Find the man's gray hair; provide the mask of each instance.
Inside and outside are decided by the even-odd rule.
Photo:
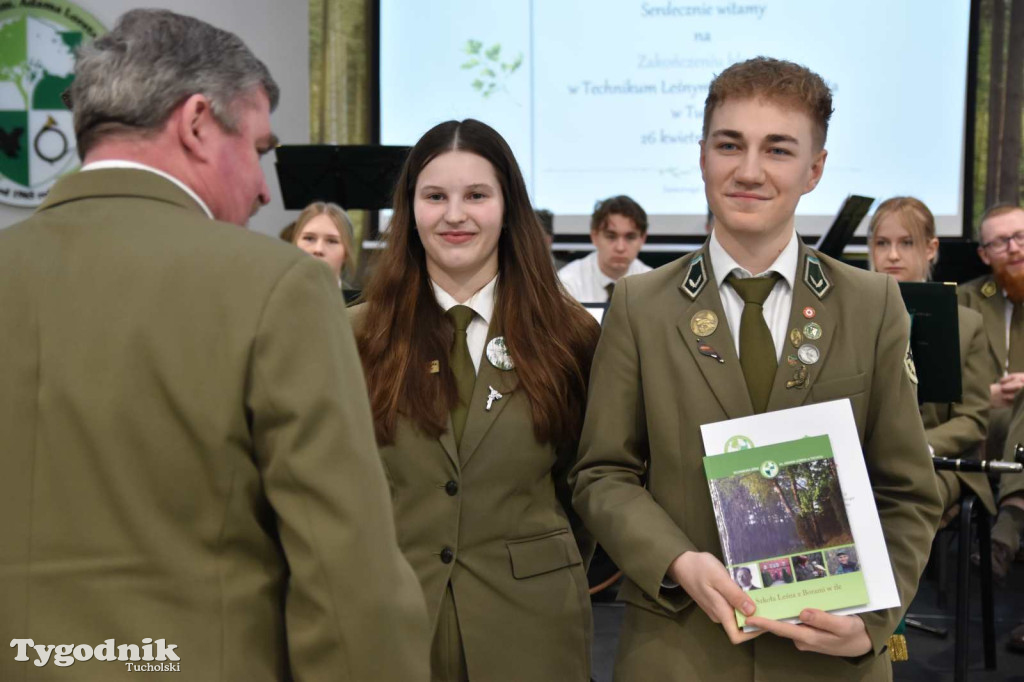
[[[165,123],[174,109],[190,96],[201,93],[210,100],[213,116],[230,132],[237,132],[236,105],[260,87],[268,98],[271,110],[277,107],[280,91],[264,63],[252,53],[238,36],[191,17],[164,10],[138,10],[127,11],[118,21],[113,30],[80,49],[70,96],[79,155],[83,158],[90,148],[106,135],[155,132]]]

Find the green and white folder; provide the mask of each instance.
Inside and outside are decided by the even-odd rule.
[[[774,619],[791,619],[808,607],[831,611],[868,604],[869,599],[850,524],[829,437],[822,434],[759,447],[750,447],[703,459],[707,475],[726,568],[756,604],[758,616]],[[744,627],[746,618],[737,610],[737,625]]]

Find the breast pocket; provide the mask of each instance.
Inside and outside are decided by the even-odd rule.
[[[811,387],[811,402],[817,403],[846,398],[852,398],[863,393],[866,389],[866,381],[864,372],[851,376],[839,378],[817,383]]]
[[[583,564],[573,537],[567,528],[557,531],[519,540],[506,542],[510,558],[513,577],[517,579],[524,579],[558,570],[563,568]]]

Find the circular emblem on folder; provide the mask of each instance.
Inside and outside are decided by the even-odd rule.
[[[811,344],[803,344],[798,350],[797,354],[800,361],[807,365],[812,365],[819,361],[820,355],[819,349],[815,346]]]
[[[507,371],[514,369],[514,364],[511,356],[508,350],[503,336],[491,338],[486,347],[486,357],[491,364],[498,369]]]
[[[767,460],[760,465],[760,473],[764,478],[773,479],[779,474],[779,466],[775,461]]]
[[[811,322],[804,326],[803,331],[803,335],[809,340],[817,340],[821,338],[822,334],[822,329],[820,325],[814,322]]]
[[[713,311],[707,310],[701,310],[693,315],[690,322],[691,331],[698,337],[706,337],[711,335],[717,330],[718,324],[718,320],[717,316]]]

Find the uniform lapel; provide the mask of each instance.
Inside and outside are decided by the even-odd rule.
[[[458,449],[455,440],[453,426],[450,414],[447,419],[447,428],[440,436],[438,440],[454,465],[458,470],[459,462]]]
[[[990,349],[996,358],[1001,370],[1007,366],[1007,334],[1006,311],[1006,300],[1001,291],[997,288],[996,292],[990,296],[978,295],[980,302],[979,309],[984,319],[984,328]]]
[[[827,297],[832,293],[833,285],[816,254],[805,245],[801,244],[786,341],[766,411],[774,411],[800,406],[805,402],[827,359],[830,347],[836,332],[836,321],[827,304]],[[808,360],[817,350],[817,362],[809,363],[801,360],[801,354]],[[809,338],[820,333],[819,339]],[[799,332],[799,339],[795,339],[795,332]],[[811,326],[816,324],[818,331]]]
[[[476,450],[487,432],[509,402],[513,391],[517,387],[518,379],[514,369],[508,370],[498,369],[487,358],[486,346],[481,358],[463,437],[458,452],[463,468]],[[489,411],[487,408],[488,400],[492,387],[501,397],[491,401]],[[493,323],[488,335],[488,345],[492,338],[499,336]]]
[[[683,345],[692,357],[711,391],[729,418],[748,416],[754,412],[735,348],[735,342],[730,332],[706,246],[693,255],[679,288],[686,304],[677,324]],[[695,315],[709,311],[717,317],[717,327],[713,333],[699,337],[692,326]],[[715,352],[722,362],[706,353]],[[693,390],[691,386],[684,389]]]

